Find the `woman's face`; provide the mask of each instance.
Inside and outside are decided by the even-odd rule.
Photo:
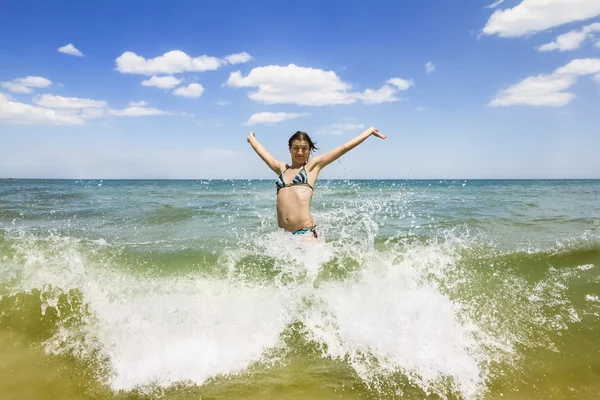
[[[310,146],[308,142],[304,140],[293,140],[290,148],[290,152],[292,157],[292,161],[299,163],[305,163],[309,157],[310,151]]]

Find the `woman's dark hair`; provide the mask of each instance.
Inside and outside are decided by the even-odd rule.
[[[288,142],[288,145],[290,149],[292,146],[292,142],[295,140],[303,141],[307,141],[309,145],[310,151],[312,152],[319,149],[316,146],[316,142],[313,142],[309,136],[306,132],[298,131],[296,133],[291,136]]]

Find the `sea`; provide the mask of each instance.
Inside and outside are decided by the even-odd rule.
[[[36,180],[2,179],[0,183],[0,399],[582,399],[600,399],[600,180],[320,180],[315,187],[312,209],[319,238],[287,233],[277,227],[275,181],[271,180]]]

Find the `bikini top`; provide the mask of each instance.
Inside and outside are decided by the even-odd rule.
[[[314,190],[312,186],[308,182],[308,176],[304,166],[303,166],[297,174],[296,174],[291,182],[287,184],[284,181],[284,173],[289,167],[284,170],[276,181],[277,194],[281,188],[297,185],[304,185],[309,187]]]

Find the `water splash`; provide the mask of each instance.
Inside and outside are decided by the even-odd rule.
[[[504,254],[488,245],[484,238],[461,230],[440,230],[439,236],[422,239],[401,233],[381,242],[379,216],[382,212],[418,226],[414,213],[407,210],[407,194],[386,202],[362,199],[354,207],[334,208],[315,213],[320,227],[319,241],[287,234],[263,223],[264,234],[240,232],[238,241],[221,253],[217,262],[226,273],[224,277],[208,277],[197,272],[167,277],[137,272],[105,255],[113,247],[109,238],[90,241],[57,235],[22,235],[14,240],[15,257],[2,263],[2,279],[12,294],[40,290],[41,313],[60,309],[60,297],[76,292],[84,306],[73,324],[72,314],[58,312],[59,321],[51,338],[44,343],[48,352],[94,359],[104,366],[98,376],[117,391],[156,386],[164,388],[180,382],[201,385],[213,377],[241,372],[270,356],[270,349],[286,349],[280,335],[292,324],[299,324],[304,338],[316,344],[324,357],[343,361],[376,392],[394,385],[395,376],[401,374],[426,393],[452,393],[465,398],[482,397],[499,364],[520,359],[516,345],[534,346],[530,331],[555,332],[565,330],[583,316],[564,295],[570,282],[578,273],[593,269],[585,264],[563,271],[549,269],[535,281],[520,277]],[[590,294],[586,302],[595,307],[597,298]],[[553,343],[549,333],[542,344]],[[21,267],[15,277],[15,263]],[[4,274],[7,264],[13,272]],[[525,253],[535,258],[538,253]]]

